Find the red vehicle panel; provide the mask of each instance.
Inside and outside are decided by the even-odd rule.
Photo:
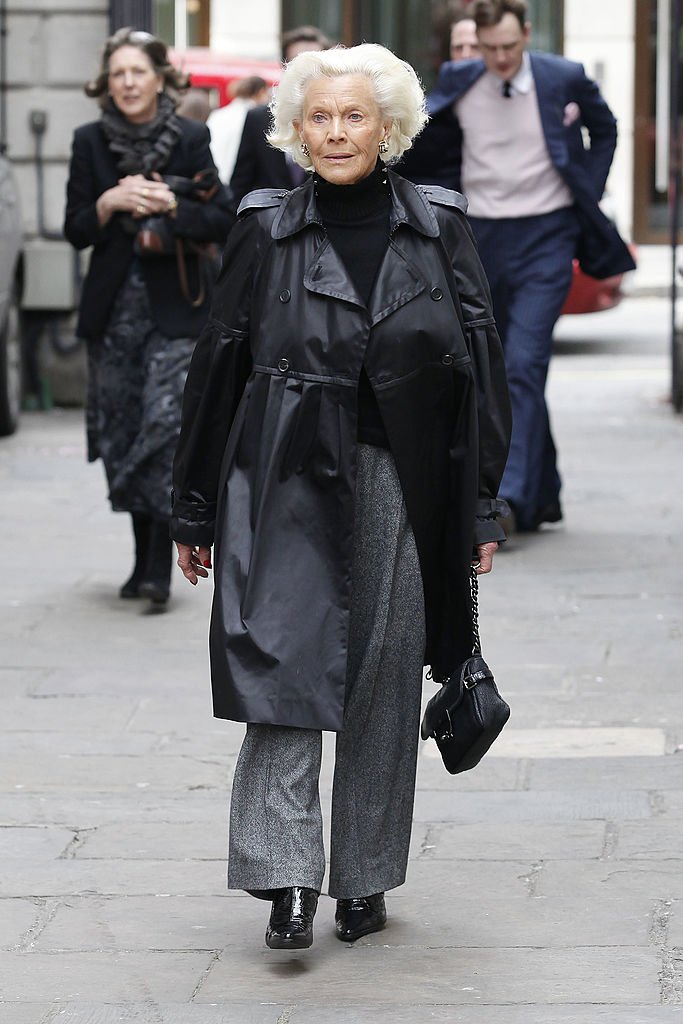
[[[601,280],[596,279],[585,274],[580,268],[576,258],[573,262],[573,278],[571,287],[562,310],[562,314],[576,314],[601,311],[612,308],[619,304],[622,298],[621,287],[623,275],[619,275]]]
[[[571,287],[561,312],[563,314],[577,314],[597,312],[609,309],[618,305],[623,297],[621,289],[624,274],[600,280],[593,278],[586,274],[580,269],[578,260],[574,259],[573,264],[573,278]],[[636,260],[636,246],[630,245],[631,254]]]
[[[231,102],[232,97],[229,92],[230,85],[236,80],[251,76],[260,76],[271,85],[279,83],[283,68],[279,62],[227,56],[204,47],[190,47],[184,50],[169,50],[170,58],[174,65],[191,76],[191,85],[212,92],[212,106],[224,106]]]

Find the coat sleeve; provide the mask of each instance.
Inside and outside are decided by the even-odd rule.
[[[231,191],[237,204],[254,188],[259,176],[258,171],[259,144],[263,135],[262,124],[263,117],[261,108],[257,107],[247,112],[235,162],[230,182]]]
[[[174,235],[196,241],[224,243],[235,220],[231,192],[222,184],[211,200],[205,202],[189,197],[178,197],[178,204],[173,225]],[[188,166],[188,177],[192,177],[199,172],[216,168],[210,149],[210,135],[206,125],[191,123],[192,127],[187,140]]]
[[[446,188],[460,190],[461,173],[462,134],[459,123],[450,107],[432,116],[420,135],[415,139],[412,147],[404,155],[396,166],[392,168],[412,182],[418,184],[435,184]]]
[[[597,83],[587,77],[583,68],[580,64],[573,91],[576,95],[576,101],[581,111],[581,120],[588,132],[591,146],[586,151],[586,166],[594,187],[594,196],[597,202],[602,198],[617,144],[617,122],[611,110],[601,94]]]
[[[254,272],[259,256],[261,230],[254,215],[239,220],[231,233],[223,257],[222,269],[215,287],[210,318],[198,341],[192,358],[184,393],[180,434],[173,466],[173,504],[170,532],[174,540],[191,545],[211,546],[213,542],[220,469],[230,430],[251,370],[250,335],[250,311]]]
[[[466,341],[471,358],[476,392],[478,431],[479,493],[474,535],[476,544],[506,539],[504,533],[496,518],[508,512],[507,504],[497,499],[498,489],[506,463],[511,431],[511,412],[503,353],[493,316],[489,286],[478,255],[470,227],[464,215],[454,210],[447,228],[442,234],[451,262],[463,315]]]
[[[104,228],[100,226],[96,208],[96,202],[103,189],[99,187],[95,174],[95,165],[87,127],[76,131],[73,139],[67,186],[67,196],[64,229],[65,238],[77,249],[83,249],[106,239],[111,231],[111,221]]]

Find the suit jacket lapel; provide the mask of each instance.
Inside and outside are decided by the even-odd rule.
[[[560,83],[548,71],[541,54],[530,53],[531,66],[534,79],[541,122],[549,154],[553,164],[559,170],[565,169],[569,161],[569,153],[563,124],[565,97],[559,87]]]
[[[470,60],[461,62],[449,62],[443,65],[439,73],[437,84],[435,88],[427,97],[427,105],[428,113],[433,116],[454,103],[485,73],[486,68],[483,60]]]

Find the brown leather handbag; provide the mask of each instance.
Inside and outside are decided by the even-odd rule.
[[[194,308],[201,306],[206,298],[206,278],[210,265],[217,260],[217,248],[214,243],[197,241],[183,238],[175,234],[171,217],[167,214],[155,214],[141,220],[135,237],[134,250],[141,258],[153,258],[161,256],[175,256],[180,287],[184,298]],[[220,182],[215,171],[210,169],[198,173],[191,179],[178,176],[166,176],[162,179],[177,196],[188,197],[204,202],[209,202],[220,188]],[[199,268],[199,287],[195,297],[190,292],[186,261],[188,256],[197,258]]]

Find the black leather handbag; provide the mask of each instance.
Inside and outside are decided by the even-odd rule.
[[[447,771],[453,775],[475,767],[500,733],[510,716],[510,708],[499,692],[492,672],[482,657],[478,623],[478,580],[475,567],[472,567],[470,581],[472,606],[473,644],[472,655],[461,664],[456,672],[443,682],[440,689],[427,705],[421,726],[422,739],[434,737]]]

